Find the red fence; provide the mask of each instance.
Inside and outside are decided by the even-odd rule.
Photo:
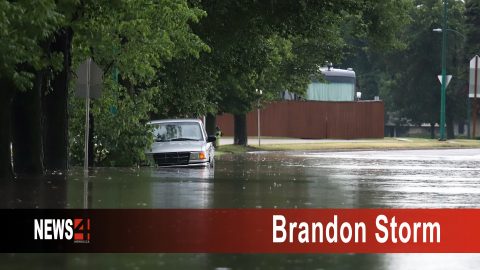
[[[373,138],[384,138],[384,103],[380,101],[338,102],[304,101],[282,101],[270,104],[260,110],[261,132],[261,136],[285,137],[319,139],[323,139],[327,138],[338,139]],[[233,116],[229,114],[217,115],[217,125],[222,131],[225,136],[233,136]],[[257,111],[255,110],[247,114],[247,130],[248,136],[257,136]]]

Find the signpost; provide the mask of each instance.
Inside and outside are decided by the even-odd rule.
[[[446,139],[445,133],[446,103],[446,60],[447,38],[447,33],[446,29],[448,29],[447,23],[448,19],[447,20],[448,14],[448,0],[444,0],[443,9],[444,7],[443,16],[443,28],[446,31],[442,31],[442,46],[441,61],[442,65],[441,78],[442,78],[441,83],[441,93],[440,116],[440,141],[445,141]]]
[[[442,75],[437,75],[438,80],[439,79],[441,86],[441,104],[440,125],[440,141],[444,141],[446,140],[445,131],[445,116],[446,112],[445,108],[445,104],[446,96],[445,98],[446,93],[446,89],[453,76],[451,75],[445,75],[445,71],[442,67]]]
[[[480,76],[478,67],[479,65],[479,57],[480,56],[476,55],[470,60],[469,85],[469,98],[473,98],[473,111],[472,109],[473,114],[472,118],[473,122],[472,133],[472,137],[475,138],[476,136],[477,110],[477,98],[479,94],[478,88],[480,81],[479,83]]]
[[[77,78],[76,82],[75,95],[79,97],[85,98],[85,109],[86,113],[85,115],[85,119],[84,157],[84,177],[88,177],[88,156],[89,134],[89,130],[90,98],[99,98],[101,94],[101,90],[102,82],[103,71],[95,64],[90,57],[79,66],[76,72]]]

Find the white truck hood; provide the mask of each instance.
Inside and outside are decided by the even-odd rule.
[[[205,151],[206,147],[206,142],[202,141],[171,141],[169,142],[154,142],[149,150],[148,148],[146,152],[147,153],[153,153],[174,152],[192,152]]]

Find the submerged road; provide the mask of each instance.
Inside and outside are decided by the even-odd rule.
[[[98,208],[480,208],[480,149],[441,150],[356,151],[348,152],[259,152],[236,155],[223,155],[216,160],[216,169],[106,168],[96,169],[87,181],[83,181],[81,169],[73,170],[66,176],[58,176],[45,179],[22,179],[0,183],[0,208]],[[7,269],[26,269],[34,263],[48,269],[103,269],[107,268],[150,269],[418,269],[476,269],[480,264],[480,254],[385,254],[297,255],[139,254],[46,254],[40,255],[26,254],[0,255],[0,264]]]

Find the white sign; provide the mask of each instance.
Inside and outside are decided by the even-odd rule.
[[[453,76],[451,75],[446,75],[446,84],[445,88],[448,86]],[[440,82],[441,85],[442,83],[442,77],[443,76],[439,75],[437,77]]]
[[[475,88],[475,84],[477,88],[477,96],[475,97],[479,98],[480,96],[480,57],[476,54],[470,61],[470,66],[469,71],[470,69],[469,76],[469,96],[470,98],[474,98]],[[475,82],[475,70],[477,74],[476,79],[476,85]]]

